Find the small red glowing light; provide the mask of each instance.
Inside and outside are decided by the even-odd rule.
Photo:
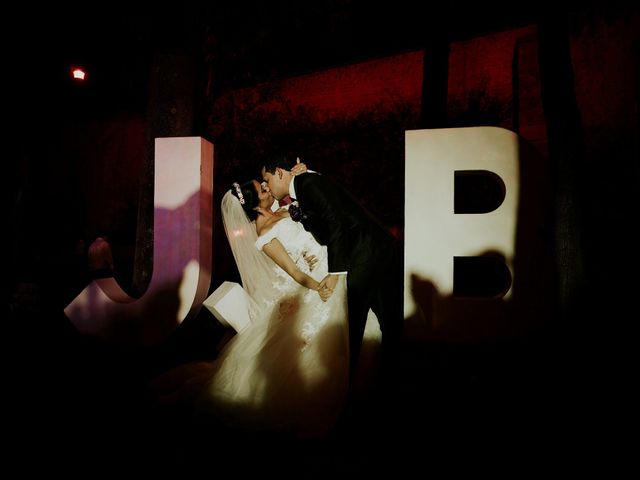
[[[86,73],[85,72],[85,71],[80,68],[73,68],[72,71],[72,75],[75,80],[85,80]]]

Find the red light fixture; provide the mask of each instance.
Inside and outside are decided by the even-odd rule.
[[[75,80],[80,81],[84,81],[86,76],[86,72],[81,68],[75,67],[71,69],[72,78]]]

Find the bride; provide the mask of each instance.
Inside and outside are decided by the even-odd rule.
[[[227,344],[214,364],[214,373],[196,400],[196,415],[201,418],[212,418],[232,428],[283,433],[305,438],[324,436],[331,431],[344,404],[349,382],[349,362],[346,282],[343,275],[333,291],[318,291],[319,282],[328,272],[327,252],[300,223],[293,222],[285,208],[272,212],[273,196],[254,180],[241,185],[236,184],[224,195],[221,206],[225,229],[249,302],[250,325]],[[314,257],[316,261],[311,267],[306,259]]]

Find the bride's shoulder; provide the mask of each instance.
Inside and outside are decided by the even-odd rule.
[[[281,220],[286,217],[279,215],[276,211],[276,215],[273,216],[261,222],[256,222],[257,235],[262,236],[266,234],[279,224]]]

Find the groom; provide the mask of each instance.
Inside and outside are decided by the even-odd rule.
[[[326,176],[311,172],[295,175],[290,172],[297,162],[295,157],[281,154],[266,158],[262,170],[262,176],[272,195],[279,200],[288,195],[299,205],[300,213],[291,217],[299,218],[305,229],[312,233],[318,242],[327,247],[328,253],[329,274],[321,281],[321,286],[333,290],[340,275],[347,274],[347,288],[349,321],[350,365],[352,373],[356,365],[362,342],[368,312],[371,308],[378,318],[382,334],[382,346],[383,362],[390,355],[395,355],[402,339],[403,318],[402,291],[402,250],[395,238],[343,188]]]

